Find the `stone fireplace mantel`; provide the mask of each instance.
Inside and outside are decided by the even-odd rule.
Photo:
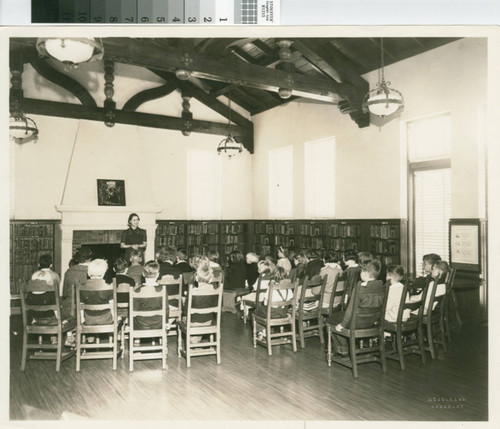
[[[154,259],[154,246],[156,226],[156,215],[162,211],[162,207],[133,207],[127,206],[123,207],[109,206],[79,206],[57,205],[56,210],[61,213],[61,268],[64,273],[72,256],[73,235],[73,231],[78,230],[124,230],[128,227],[127,222],[130,213],[137,213],[140,218],[140,227],[147,231],[147,247],[145,257],[146,260]]]

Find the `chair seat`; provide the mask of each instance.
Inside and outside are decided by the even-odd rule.
[[[271,317],[274,321],[274,319],[278,319],[291,320],[290,314],[287,310],[282,308],[277,307],[271,309]],[[255,317],[259,319],[266,319],[267,317],[267,307],[263,306],[260,306],[254,313]]]
[[[380,333],[380,328],[378,325],[370,328],[363,328],[365,329],[360,328],[355,330],[354,333],[354,338],[374,337],[379,335]],[[350,337],[351,333],[351,329],[343,329],[340,331],[333,329],[332,328],[332,333],[343,336],[344,337]]]
[[[416,317],[410,317],[409,319],[404,322],[401,323],[401,332],[406,332],[413,331],[417,329],[418,329],[418,318]],[[389,322],[385,321],[384,325],[384,329],[386,330],[393,331],[397,331],[397,322]]]

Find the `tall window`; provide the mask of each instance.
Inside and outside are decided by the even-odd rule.
[[[269,218],[291,218],[293,215],[293,146],[287,146],[278,149],[270,150],[269,154]]]
[[[335,159],[335,138],[329,138],[316,141],[308,142],[304,145],[305,154],[304,158],[305,162],[305,214],[307,218],[324,217],[333,217],[335,214],[335,171],[334,167]]]
[[[221,212],[221,173],[220,158],[215,151],[209,151],[193,150],[188,152],[187,156],[188,188],[188,217],[194,219],[215,219],[220,218]]]
[[[413,268],[418,275],[422,273],[422,258],[424,254],[433,253],[439,254],[443,260],[449,261],[449,241],[448,226],[451,215],[451,123],[449,114],[442,114],[414,121],[407,122],[407,135],[410,181],[412,195],[410,215],[411,219]]]

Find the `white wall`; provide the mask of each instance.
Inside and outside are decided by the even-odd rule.
[[[452,150],[452,217],[479,217],[478,205],[477,110],[479,105],[486,102],[487,88],[487,48],[485,39],[463,39],[389,66],[385,70],[386,79],[392,82],[392,87],[401,91],[405,98],[405,109],[403,113],[387,120],[381,127],[374,125],[361,129],[346,115],[342,115],[335,106],[293,102],[254,117],[256,132],[256,149],[253,161],[254,186],[253,193],[253,215],[257,218],[267,218],[267,153],[269,149],[289,145],[294,146],[294,185],[295,193],[293,218],[304,218],[304,185],[303,146],[304,142],[332,136],[336,137],[336,175],[335,200],[336,218],[393,218],[406,217],[400,206],[400,197],[405,196],[406,188],[404,183],[400,185],[401,153],[400,122],[431,114],[447,111],[451,112],[453,145]],[[378,72],[374,72],[365,76],[373,89],[378,77]]]

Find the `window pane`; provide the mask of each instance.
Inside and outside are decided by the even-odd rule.
[[[335,155],[335,138],[321,140],[312,142],[305,143],[305,213],[307,218],[318,217],[333,217],[335,214],[335,196],[334,192],[335,186],[335,173],[334,169]]]
[[[293,177],[292,173],[293,165],[293,150],[292,146],[289,146],[269,151],[269,218],[291,218],[293,215]]]
[[[449,261],[448,225],[451,214],[451,169],[437,169],[435,170],[429,170],[415,171],[414,176],[415,212],[415,251],[416,273],[423,273],[422,258],[424,254],[433,253],[440,255],[443,260]]]
[[[221,174],[220,167],[220,160],[215,151],[196,151],[188,151],[188,164],[187,168],[188,174],[188,217],[198,219],[216,219],[220,217],[220,178]]]
[[[450,114],[446,114],[409,122],[407,126],[408,150],[409,158],[410,162],[449,157],[451,152],[451,137]]]

